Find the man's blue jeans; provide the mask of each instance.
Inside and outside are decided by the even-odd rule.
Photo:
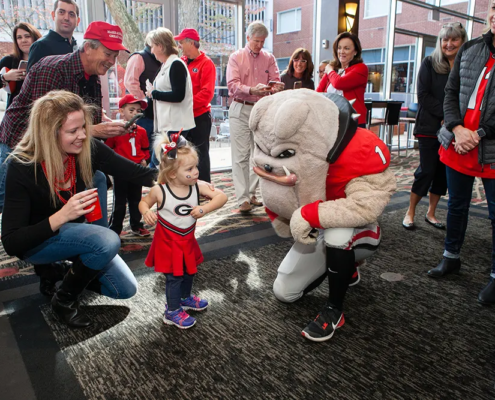
[[[139,126],[145,129],[146,130],[149,143],[150,164],[149,165],[150,168],[154,168],[158,166],[153,164],[153,151],[154,153],[153,144],[154,120],[147,118],[141,118],[135,123]]]
[[[98,277],[101,284],[101,290],[103,295],[113,298],[125,299],[134,296],[137,290],[137,282],[133,274],[127,265],[118,254],[121,242],[119,236],[111,230],[100,226],[81,223],[66,223],[60,228],[59,233],[25,254],[24,261],[34,264],[46,264],[74,258],[79,256],[84,265],[89,268],[102,271]]]
[[[469,209],[471,200],[474,181],[475,177],[466,175],[446,166],[449,199],[448,204],[447,227],[447,233],[445,241],[445,250],[450,253],[455,255],[459,255],[463,244],[468,222]],[[482,178],[482,180],[485,191],[492,228],[492,272],[491,276],[495,278],[495,183],[495,179]],[[480,247],[479,251],[484,251]]]

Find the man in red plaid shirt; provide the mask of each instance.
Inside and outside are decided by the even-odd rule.
[[[114,65],[120,50],[128,51],[122,44],[122,32],[119,27],[105,22],[96,21],[90,24],[85,33],[82,48],[78,51],[69,54],[46,57],[34,65],[26,76],[23,88],[12,104],[6,111],[0,126],[0,207],[3,207],[3,203],[6,167],[3,163],[10,152],[22,138],[28,126],[30,110],[34,101],[53,90],[66,90],[80,95],[86,103],[94,104],[101,111],[102,103],[101,85],[98,75],[105,75],[109,68]],[[102,119],[108,119],[100,112],[95,112],[94,119],[93,136],[104,139],[126,133],[123,122],[116,122],[106,121],[102,125]]]

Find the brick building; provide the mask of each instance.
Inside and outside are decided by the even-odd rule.
[[[313,43],[314,29],[313,25],[314,15],[314,0],[273,0],[273,53],[277,59],[280,70],[285,69],[294,50],[300,47],[306,48],[313,54]]]
[[[454,16],[442,13],[436,13],[428,9],[405,3],[398,2],[397,9],[396,28],[415,33],[411,35],[396,32],[395,39],[392,72],[392,91],[397,98],[407,102],[411,101],[415,90],[414,78],[417,67],[417,59],[421,59],[433,51],[437,34],[444,24],[452,22],[460,22],[466,26],[466,21]],[[273,51],[281,69],[285,68],[293,51],[298,47],[305,47],[314,55],[314,0],[273,0]],[[367,91],[370,95],[383,93],[383,81],[387,41],[388,17],[391,0],[359,0],[359,36],[363,50],[363,58],[369,69],[369,80]],[[469,12],[469,1],[441,0],[442,7],[465,14]],[[474,16],[486,20],[489,0],[476,0]],[[417,36],[423,37],[425,45],[424,54],[416,54]],[[478,37],[485,27],[479,23],[474,23],[472,37]],[[426,0],[426,3],[434,4],[434,0]],[[330,38],[329,49],[334,39]],[[326,21],[323,16],[322,24]],[[322,15],[326,14],[324,9]]]

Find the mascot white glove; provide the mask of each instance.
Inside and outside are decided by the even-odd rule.
[[[308,245],[310,244],[314,244],[318,235],[318,231],[312,227],[306,219],[302,215],[302,206],[293,212],[290,222],[290,230],[294,239],[298,242]]]

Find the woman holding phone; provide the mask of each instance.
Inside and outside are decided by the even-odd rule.
[[[292,55],[287,68],[280,76],[281,81],[285,84],[284,90],[303,88],[314,90],[315,86],[312,77],[314,67],[310,52],[303,48],[297,48]]]
[[[0,61],[0,80],[1,84],[9,93],[7,100],[7,109],[21,89],[26,73],[27,62],[30,48],[33,42],[37,41],[41,36],[40,32],[33,26],[28,23],[21,22],[14,27],[13,34],[13,39],[14,49],[12,54],[4,57]]]
[[[92,140],[92,107],[85,104],[79,95],[66,91],[52,91],[34,102],[30,115],[29,125],[23,138],[9,156],[1,239],[6,253],[33,264],[46,264],[64,260],[72,260],[72,265],[51,301],[53,311],[59,319],[70,327],[79,328],[89,326],[91,322],[87,315],[79,308],[78,298],[85,288],[112,298],[128,299],[136,293],[137,283],[130,269],[118,254],[120,243],[120,237],[110,229],[90,223],[99,217],[94,215],[99,206],[98,193],[92,186],[94,172],[98,170],[123,180],[149,187],[154,184],[156,170],[143,167],[116,154],[109,147],[97,140]]]

